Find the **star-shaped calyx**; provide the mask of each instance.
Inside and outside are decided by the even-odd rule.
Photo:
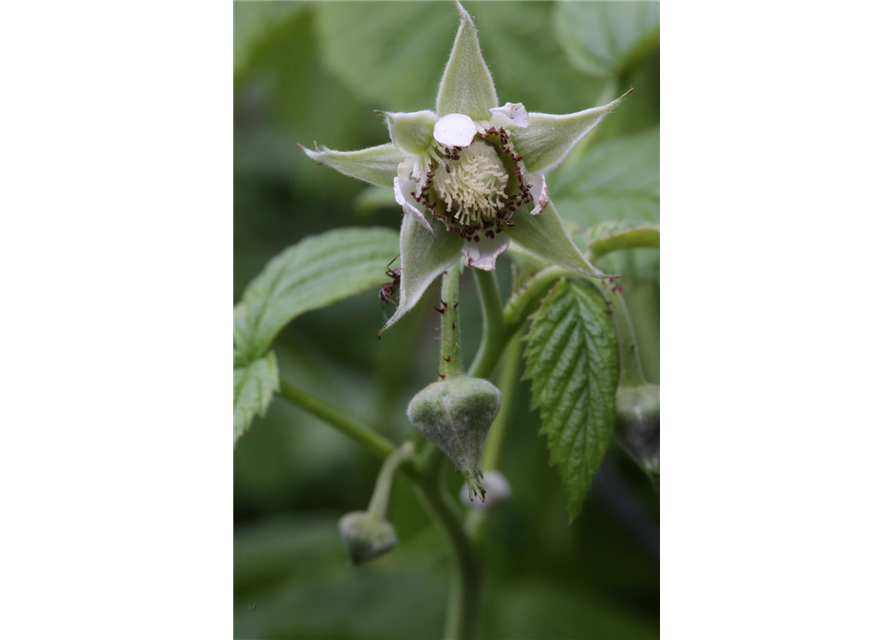
[[[568,235],[549,196],[544,175],[562,162],[574,146],[627,97],[631,91],[606,105],[566,115],[529,113],[521,103],[507,103],[500,107],[492,78],[481,53],[474,20],[457,1],[460,25],[436,98],[436,112],[384,113],[392,143],[350,152],[303,148],[308,156],[345,174],[376,185],[393,188],[395,199],[405,212],[401,230],[401,271],[399,307],[385,326],[386,330],[414,306],[434,279],[461,257],[466,265],[484,270],[494,270],[497,258],[513,242],[554,264],[592,276],[601,275],[583,256]]]

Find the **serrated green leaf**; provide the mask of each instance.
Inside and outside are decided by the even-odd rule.
[[[553,16],[557,39],[565,49],[569,59],[576,68],[585,73],[601,77],[619,77],[659,45],[660,6],[658,2],[636,2],[630,3],[608,2],[561,2],[556,4]]]
[[[659,224],[660,184],[660,128],[643,133],[598,143],[576,163],[563,165],[549,175],[549,190],[564,219],[586,228],[607,220],[626,220]]]
[[[612,441],[615,418],[615,396],[619,375],[618,347],[614,326],[603,298],[591,285],[563,280],[552,289],[535,315],[527,336],[525,377],[532,381],[532,408],[539,408],[543,424],[541,433],[547,435],[552,464],[557,466],[568,496],[568,507],[571,521],[579,514],[594,477]]]
[[[264,355],[281,329],[294,318],[305,312],[325,306],[374,286],[381,286],[387,279],[384,273],[386,266],[399,252],[399,239],[396,231],[383,228],[346,228],[332,231],[308,238],[282,252],[267,264],[262,273],[248,285],[242,301],[234,308],[234,340],[236,364],[244,365]]]
[[[271,351],[264,356],[245,366],[233,368],[233,406],[234,446],[239,439],[247,430],[254,417],[258,415],[263,416],[275,392],[279,390],[278,369],[275,354]]]

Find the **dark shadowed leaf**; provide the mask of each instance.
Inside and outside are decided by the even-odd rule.
[[[398,234],[393,230],[381,228],[351,228],[336,230],[308,238],[284,251],[270,261],[262,273],[250,283],[241,302],[234,308],[234,331],[235,363],[242,364],[253,361],[267,351],[278,333],[287,323],[302,313],[325,306],[375,286],[381,286],[388,278],[384,275],[385,265],[399,254]]]

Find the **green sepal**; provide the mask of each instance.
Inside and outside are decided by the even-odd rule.
[[[523,210],[513,217],[514,226],[505,230],[511,240],[530,252],[552,264],[581,273],[588,276],[599,277],[605,275],[589,263],[571,238],[564,226],[553,204],[549,203],[536,217]]]
[[[393,144],[407,155],[420,155],[428,149],[433,141],[433,128],[438,118],[436,113],[428,110],[408,113],[402,113],[380,112],[385,116],[390,136]]]
[[[314,151],[299,144],[306,155],[316,162],[334,169],[345,175],[379,186],[393,188],[393,180],[397,173],[397,167],[406,157],[392,142],[378,146],[354,151],[334,151],[323,146]]]

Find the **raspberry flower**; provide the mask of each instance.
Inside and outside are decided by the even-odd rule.
[[[609,104],[566,115],[529,113],[521,103],[499,105],[492,77],[483,59],[474,20],[457,0],[460,24],[436,97],[436,112],[384,113],[392,142],[364,150],[344,152],[320,147],[314,150],[301,147],[311,159],[366,182],[394,189],[395,200],[404,210],[400,238],[402,274],[398,309],[385,326],[386,330],[414,307],[433,280],[461,257],[465,265],[483,270],[494,270],[497,258],[512,242],[554,264],[589,275],[601,275],[583,256],[567,233],[550,199],[544,174],[559,165],[575,145],[624,100],[632,90]]]

